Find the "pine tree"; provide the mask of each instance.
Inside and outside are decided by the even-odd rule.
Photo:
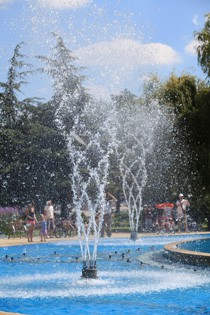
[[[7,83],[1,83],[0,86],[2,90],[0,101],[1,125],[5,127],[11,128],[15,127],[16,124],[21,116],[21,112],[23,108],[22,104],[31,103],[32,99],[23,100],[22,102],[19,101],[17,95],[20,92],[23,85],[29,83],[25,80],[26,76],[34,72],[30,70],[23,70],[24,68],[28,69],[32,68],[30,64],[25,62],[24,59],[27,57],[19,52],[22,47],[23,43],[21,43],[15,46],[13,57],[10,60],[10,65],[7,76]]]
[[[39,56],[40,59],[45,62],[46,66],[43,70],[49,74],[53,81],[53,85],[54,93],[52,100],[57,109],[56,114],[57,120],[57,124],[61,129],[68,133],[71,129],[73,125],[75,116],[82,113],[85,103],[89,101],[89,96],[82,85],[82,83],[85,77],[79,73],[83,69],[76,66],[75,65],[76,58],[73,55],[71,51],[65,45],[63,40],[59,35],[53,34],[56,39],[56,44],[53,51],[51,56],[47,57]]]

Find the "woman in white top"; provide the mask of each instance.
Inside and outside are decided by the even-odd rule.
[[[46,218],[47,224],[47,230],[49,237],[52,237],[53,232],[54,228],[54,209],[52,203],[52,201],[50,200],[46,202],[46,205],[44,209],[44,214]]]
[[[183,194],[179,194],[179,199],[176,203],[177,211],[178,229],[178,232],[180,232],[181,228],[181,223],[184,222],[184,226],[185,232],[188,232],[187,216],[186,209],[187,211],[187,206],[190,206],[190,204],[188,200],[184,198]]]

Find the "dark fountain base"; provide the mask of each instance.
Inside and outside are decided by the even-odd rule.
[[[136,241],[138,238],[138,233],[136,232],[131,232],[130,239],[134,241]]]
[[[97,268],[88,268],[84,267],[82,270],[82,278],[90,279],[94,279],[98,278],[97,275]]]

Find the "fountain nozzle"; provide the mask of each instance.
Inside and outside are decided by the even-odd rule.
[[[87,268],[83,268],[82,271],[82,278],[89,279],[95,279],[99,278],[97,276],[97,268],[92,268],[94,267],[89,268],[85,267]]]
[[[132,231],[134,232],[131,232],[130,239],[134,241],[136,241],[138,238],[138,233],[136,231]]]
[[[97,267],[96,263],[95,261],[94,265],[93,267],[91,263],[89,267],[87,267],[86,262],[83,262],[82,277],[82,278],[89,279],[94,279],[98,278],[97,275]]]

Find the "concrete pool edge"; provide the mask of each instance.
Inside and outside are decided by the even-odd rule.
[[[23,315],[25,314],[16,313],[6,312],[0,311],[0,315]]]
[[[194,239],[189,239],[191,240],[185,240],[173,242],[168,244],[164,246],[164,249],[169,257],[170,258],[175,261],[188,264],[199,265],[206,266],[210,266],[210,253],[201,252],[188,250],[181,248],[177,247],[181,244],[182,244],[195,241]],[[209,239],[209,237],[206,238],[196,239],[196,241]]]

